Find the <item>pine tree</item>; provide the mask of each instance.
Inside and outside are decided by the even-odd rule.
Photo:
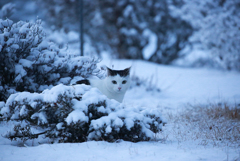
[[[4,20],[0,19],[0,60],[1,58],[0,67],[0,101],[6,101],[9,95],[18,91],[40,92],[47,88],[50,88],[55,85],[60,83],[69,84],[72,79],[76,76],[83,77],[87,77],[93,74],[97,75],[99,71],[97,67],[98,60],[87,57],[80,57],[80,56],[71,54],[64,49],[59,49],[56,44],[46,41],[45,34],[43,28],[41,25],[41,20],[37,20],[35,23],[20,21],[16,23],[8,19]]]

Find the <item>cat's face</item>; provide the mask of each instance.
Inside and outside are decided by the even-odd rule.
[[[125,93],[128,88],[130,84],[130,68],[127,68],[123,70],[114,70],[107,68],[108,75],[106,79],[107,85],[108,90],[111,92],[120,93]]]

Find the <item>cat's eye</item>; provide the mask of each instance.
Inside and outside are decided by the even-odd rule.
[[[123,83],[121,84],[126,84],[128,82],[125,80],[121,82]]]
[[[117,83],[114,79],[112,82],[113,84],[117,84]]]

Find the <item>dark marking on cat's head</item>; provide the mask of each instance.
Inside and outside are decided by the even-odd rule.
[[[107,70],[108,76],[113,76],[120,75],[121,77],[125,77],[129,75],[130,73],[130,68],[132,67],[127,68],[123,70],[114,70],[107,67]]]

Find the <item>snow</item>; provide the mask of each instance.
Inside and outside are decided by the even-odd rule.
[[[220,150],[222,149],[208,147],[204,148],[198,147],[197,148],[189,144],[189,148],[184,149],[179,146],[177,146],[173,143],[169,143],[165,144],[154,142],[148,142],[134,143],[126,142],[114,143],[100,142],[90,141],[92,142],[69,144],[53,144],[55,145],[47,144],[41,145],[37,147],[18,147],[6,145],[2,145],[0,158],[6,161],[11,161],[16,160],[16,158],[23,160],[49,161],[56,160],[66,160],[73,161],[75,160],[102,161],[110,160],[121,161],[135,160],[140,161],[150,161],[148,160],[157,161],[169,161],[173,160],[178,161],[195,160],[218,161],[230,159],[231,160],[237,157],[232,154],[235,151]]]
[[[39,95],[41,95],[43,100],[47,102],[57,102],[58,96],[59,94],[63,94],[70,95],[74,93],[72,91],[74,90],[72,86],[68,86],[68,87],[61,84],[59,85],[58,85],[54,87],[49,90],[50,89],[46,89],[46,90],[42,92],[44,93]],[[65,93],[65,91],[69,91],[69,93]]]
[[[56,126],[58,130],[61,129],[63,129],[63,127],[62,127],[64,123],[60,122],[62,123],[58,123]]]
[[[148,37],[148,43],[143,49],[143,56],[145,60],[147,60],[153,55],[157,48],[157,35],[152,32],[148,29],[146,29],[143,31],[143,35],[146,37]]]
[[[143,78],[147,79],[160,88],[162,92],[148,92],[142,88],[133,88],[127,91],[124,101],[122,105],[129,107],[142,107],[147,107],[147,110],[154,114],[161,111],[164,117],[169,113],[176,114],[184,109],[185,105],[189,103],[203,103],[223,101],[234,103],[240,103],[240,87],[239,82],[240,78],[240,74],[236,72],[222,71],[203,68],[184,68],[160,65],[143,61],[121,60],[113,60],[105,59],[98,65],[100,66],[104,64],[108,66],[114,65],[114,69],[123,69],[132,65],[131,74]],[[214,146],[210,144],[205,146],[201,145],[196,141],[190,139],[185,141],[180,142],[175,138],[168,136],[163,136],[160,134],[161,141],[154,141],[134,143],[119,140],[118,143],[110,143],[103,141],[89,141],[84,143],[44,144],[32,147],[31,145],[36,143],[36,139],[31,143],[25,143],[24,147],[18,147],[16,142],[12,142],[0,136],[0,160],[9,161],[16,160],[17,157],[20,160],[44,160],[48,161],[55,160],[61,161],[66,160],[92,160],[96,161],[114,160],[118,161],[123,160],[129,161],[131,160],[146,161],[150,160],[155,161],[161,160],[166,161],[174,160],[179,161],[191,160],[195,161],[200,160],[213,161],[236,160],[240,158],[239,153],[239,148],[224,146]],[[98,128],[102,124],[110,122],[113,120],[112,124],[121,126],[123,123],[120,119],[118,120],[116,116],[124,115],[127,118],[123,121],[129,129],[133,126],[133,114],[129,108],[129,112],[123,112],[111,113],[108,118],[103,118],[92,124],[92,128]],[[80,95],[88,91],[82,98],[83,104],[81,108],[84,108],[84,104],[90,103],[85,101],[95,102],[105,99],[105,96],[95,97],[99,91],[88,86],[82,86],[82,88],[76,88],[75,93]],[[35,94],[38,99],[45,99],[49,101],[57,99],[53,93],[60,93],[66,90],[74,90],[72,86],[58,85],[58,88],[54,87],[50,90],[44,90],[45,97]],[[69,115],[67,122],[81,120],[87,122],[87,118],[84,117],[83,113],[77,111],[78,106],[74,112]],[[8,123],[0,122],[0,134],[4,134],[9,127]],[[108,104],[113,108],[120,108],[117,102],[111,101]],[[15,94],[10,97],[10,100],[20,100],[20,95]],[[113,127],[109,123],[106,127],[106,132],[111,132]],[[166,124],[162,131],[170,131],[170,125]],[[31,100],[29,92],[25,92],[23,96],[28,97],[27,102]],[[134,118],[141,119],[141,115],[135,114]],[[59,123],[56,128],[61,129],[63,124]],[[41,114],[42,121],[44,122],[44,114]],[[8,109],[4,108],[2,111],[8,112]],[[22,109],[21,114],[24,114],[24,109]],[[148,119],[142,122],[147,123]],[[5,106],[2,102],[0,106]],[[105,110],[100,107],[99,110]],[[157,108],[160,110],[153,110]],[[142,113],[147,112],[143,110]]]
[[[27,34],[27,31],[28,33],[30,29],[29,28],[30,24],[28,23],[24,24],[21,28],[20,26],[19,33],[23,34]]]
[[[4,106],[5,104],[5,103],[0,101],[0,108]]]
[[[77,123],[79,121],[88,122],[88,116],[87,118],[83,112],[79,110],[74,110],[76,111],[71,112],[67,118],[66,119],[66,123],[67,121],[68,125],[72,123],[73,121],[73,123]]]
[[[56,31],[52,32],[50,36],[49,35],[48,40],[53,41],[59,44],[65,44],[65,42],[71,43],[74,42],[78,41],[79,37],[79,34],[77,32],[71,31],[67,33],[64,32],[64,30],[59,30],[61,31]]]
[[[48,47],[49,46],[47,41],[42,41],[38,46],[39,50],[47,49]]]
[[[24,67],[31,68],[33,63],[33,62],[26,59],[21,59],[19,60],[19,64],[20,64]]]
[[[137,34],[138,33],[136,29],[133,28],[129,29],[128,29],[124,27],[122,28],[121,28],[120,32],[124,34],[129,36],[133,36]]]
[[[125,9],[123,13],[124,17],[128,17],[131,13],[133,10],[133,6],[132,5],[128,5]]]
[[[41,112],[39,113],[37,113],[31,116],[33,117],[30,118],[34,119],[38,118],[38,124],[44,124],[49,122],[47,121],[45,113]]]
[[[19,49],[19,45],[18,44],[14,44],[10,46],[12,47],[10,48],[15,49]]]
[[[13,21],[8,19],[4,20],[0,19],[0,28],[3,28],[4,26],[8,26],[8,27],[12,25],[13,23]]]
[[[20,111],[20,116],[24,116],[26,113],[27,108],[26,107],[24,104]]]
[[[65,77],[67,78],[62,78],[58,81],[63,84],[67,84],[71,81],[71,77]]]
[[[79,34],[77,32],[71,31],[68,33],[68,41],[71,42],[78,41],[79,37]]]
[[[17,75],[16,79],[15,77],[15,82],[17,82],[21,81],[22,77],[25,77],[23,76],[27,75],[27,73],[24,69],[22,65],[18,64],[16,65],[15,66],[15,72]]]

